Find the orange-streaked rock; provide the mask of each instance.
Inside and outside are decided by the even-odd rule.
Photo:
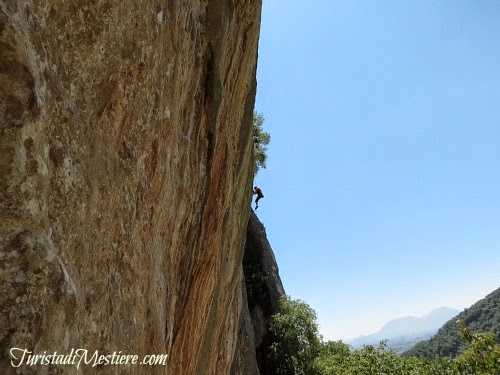
[[[252,177],[251,128],[255,89],[256,57],[260,23],[260,1],[158,1],[9,1],[0,3],[0,273],[0,373],[12,372],[8,350],[13,347],[66,354],[76,347],[108,354],[115,352],[140,355],[168,353],[168,366],[101,366],[100,373],[161,374],[228,374],[233,360],[244,299],[241,263],[248,220]],[[18,373],[61,374],[76,370],[64,365],[17,368]],[[95,370],[83,364],[83,374]]]

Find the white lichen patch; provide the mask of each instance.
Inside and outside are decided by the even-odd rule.
[[[164,18],[164,13],[162,9],[161,11],[157,13],[156,20],[159,23],[163,22]]]
[[[47,165],[41,155],[37,155],[37,157],[36,159],[38,163],[38,172],[43,176],[48,176],[48,169]]]
[[[31,214],[32,216],[37,217],[40,213],[40,206],[38,200],[33,198],[34,199],[29,200],[25,205],[26,210],[28,210]]]

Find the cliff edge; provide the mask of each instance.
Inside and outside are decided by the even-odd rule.
[[[244,304],[242,262],[249,212],[252,176],[252,117],[256,85],[255,78],[261,2],[220,0],[200,1],[66,1],[48,0],[42,2],[22,1],[0,1],[0,286],[0,373],[64,374],[78,371],[71,365],[12,366],[9,351],[15,347],[39,354],[56,352],[67,355],[75,348],[106,355],[118,352],[137,355],[168,354],[167,366],[81,364],[81,373],[124,374],[224,374],[230,371],[235,353],[241,314]]]

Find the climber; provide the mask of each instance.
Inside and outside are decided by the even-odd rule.
[[[261,198],[265,197],[264,196],[261,189],[256,186],[255,186],[253,191],[253,195],[256,195],[257,193],[257,197],[255,201],[256,205],[255,210],[259,209],[258,208],[258,202]]]

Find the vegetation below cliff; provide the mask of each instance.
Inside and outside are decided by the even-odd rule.
[[[273,370],[268,374],[289,375],[376,374],[421,375],[464,375],[468,374],[483,375],[497,375],[500,371],[500,345],[492,333],[475,333],[462,321],[455,325],[455,333],[460,340],[468,345],[468,349],[454,359],[447,357],[438,357],[433,359],[399,356],[393,350],[387,349],[385,342],[381,342],[377,347],[369,345],[355,351],[349,346],[341,342],[323,342],[319,335],[315,312],[304,302],[291,300],[289,296],[281,299],[281,311],[272,317],[269,325],[272,336],[272,342],[270,346],[269,355]]]

